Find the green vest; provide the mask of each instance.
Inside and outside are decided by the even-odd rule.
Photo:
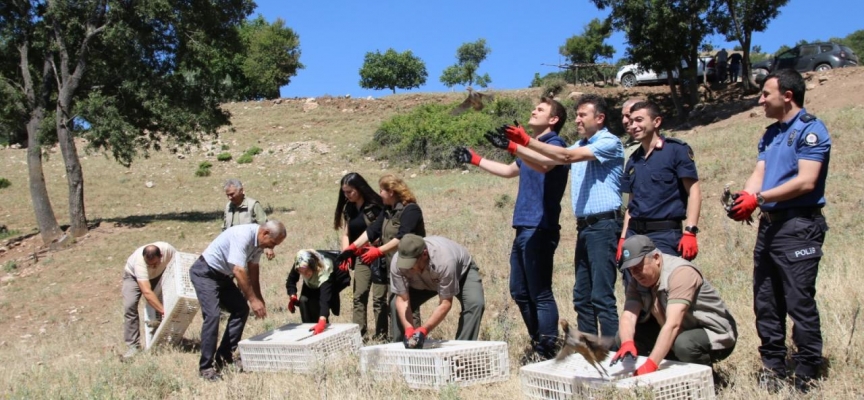
[[[382,227],[381,243],[382,245],[387,243],[397,235],[401,226],[401,217],[405,207],[402,203],[398,203],[392,208],[386,208],[384,211],[384,221]],[[419,224],[412,233],[424,237],[426,236],[425,227],[425,223],[421,220]],[[386,265],[389,266],[395,250],[386,254]]]

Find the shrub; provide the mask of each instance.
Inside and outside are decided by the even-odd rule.
[[[207,161],[204,161],[199,164],[198,168],[195,173],[195,176],[200,177],[204,177],[208,176],[212,173],[211,172],[210,168],[213,167],[211,163]]]
[[[237,163],[239,164],[243,164],[250,163],[253,161],[253,156],[248,153],[245,153],[237,159]]]
[[[217,160],[223,162],[229,161],[232,159],[232,155],[231,154],[227,152],[224,152],[217,155]]]
[[[250,154],[248,155],[254,156],[259,154],[263,151],[260,147],[254,146],[245,151],[245,154]]]
[[[545,81],[543,88],[543,96],[556,96],[560,94],[566,87],[567,83],[564,79],[558,78],[554,78]]]
[[[11,273],[15,271],[18,267],[16,262],[11,260],[7,261],[4,265],[4,271],[8,273]]]
[[[4,178],[0,178],[0,189],[2,189],[7,188],[11,186],[11,182],[8,179]]]
[[[221,150],[226,151],[230,149],[230,146],[226,144],[222,144],[221,146]]]

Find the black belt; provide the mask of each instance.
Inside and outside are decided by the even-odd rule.
[[[577,217],[577,229],[581,230],[603,220],[614,219],[620,218],[621,216],[620,212],[616,210],[617,211],[612,211],[594,214],[589,215],[584,217]]]
[[[810,218],[823,215],[821,207],[805,207],[803,208],[793,208],[769,212],[764,212],[760,215],[762,219],[769,223],[780,223],[796,217],[801,217]]]
[[[637,233],[665,230],[682,229],[682,221],[678,220],[638,220],[630,219],[628,225],[628,229],[632,230]]]

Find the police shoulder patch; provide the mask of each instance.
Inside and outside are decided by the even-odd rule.
[[[800,120],[803,122],[809,122],[814,120],[818,118],[817,117],[813,115],[808,113],[805,113],[801,115]]]
[[[805,140],[804,141],[807,146],[815,146],[818,142],[818,136],[815,132],[810,132],[805,136]]]

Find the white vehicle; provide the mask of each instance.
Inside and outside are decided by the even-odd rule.
[[[639,84],[654,83],[666,83],[667,79],[666,71],[659,73],[649,69],[643,68],[638,64],[629,64],[621,67],[616,75],[616,83],[629,88]],[[702,57],[698,66],[697,72],[697,76],[702,77],[705,71],[707,63],[708,76],[712,78],[715,72],[714,65],[714,59],[711,57]],[[679,71],[673,71],[673,78],[677,79]],[[682,59],[682,68],[687,68],[687,62]]]

